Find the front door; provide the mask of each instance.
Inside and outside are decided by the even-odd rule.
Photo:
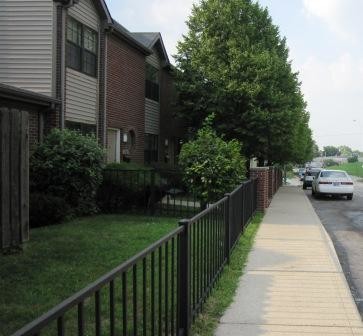
[[[107,134],[107,161],[108,163],[119,162],[120,160],[120,138],[119,140],[120,134],[120,130],[108,129]]]

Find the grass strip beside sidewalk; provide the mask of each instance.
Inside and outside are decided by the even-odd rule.
[[[263,217],[263,213],[257,213],[241,237],[232,253],[230,261],[230,265],[227,265],[222,273],[222,275],[204,306],[203,312],[198,317],[194,323],[192,329],[192,335],[205,336],[213,335],[220,319],[225,311],[230,305],[232,302],[238,286],[238,281],[242,274],[247,260],[248,255],[253,245],[255,236]]]

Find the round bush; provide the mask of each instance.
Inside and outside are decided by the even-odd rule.
[[[30,209],[29,213],[30,227],[32,228],[46,226],[61,223],[70,213],[70,209],[68,204],[63,198],[54,196],[52,195],[36,193],[30,193]]]
[[[96,199],[96,193],[98,188],[102,181],[102,171],[103,167],[104,151],[99,145],[95,137],[90,135],[85,136],[76,131],[53,129],[51,132],[38,147],[30,159],[30,180],[31,192],[44,194],[62,198],[68,205],[74,215],[85,215],[97,212]]]
[[[213,115],[206,119],[203,127],[198,131],[196,139],[183,145],[179,157],[179,164],[183,173],[183,178],[185,183],[190,191],[203,202],[207,203],[216,201],[222,197],[225,193],[230,192],[239,184],[244,180],[246,169],[245,164],[246,160],[241,154],[241,144],[236,140],[226,141],[217,135],[216,131],[212,127]]]

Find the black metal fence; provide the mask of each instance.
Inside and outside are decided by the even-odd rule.
[[[192,218],[179,222],[179,227],[135,256],[17,332],[12,336],[55,335],[124,335],[188,335],[193,320],[203,308],[204,303],[222,271],[237,240],[256,210],[256,180],[245,182],[234,191]]]
[[[104,180],[100,190],[98,199],[101,209],[106,212],[132,211],[177,217],[188,217],[197,214],[201,209],[201,203],[195,196],[189,192],[187,187],[183,181],[181,172],[173,170],[132,170],[106,169],[104,172]]]

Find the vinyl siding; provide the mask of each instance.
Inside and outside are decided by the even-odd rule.
[[[71,121],[90,124],[97,124],[99,87],[98,78],[95,78],[69,68],[66,68],[66,102],[65,113],[67,121]],[[68,10],[68,14],[80,22],[93,29],[99,33],[99,29],[100,21],[97,12],[92,3],[91,0],[80,0],[80,2]]]
[[[159,123],[160,109],[160,104],[157,102],[149,99],[145,99],[145,133],[153,134],[158,135],[160,131]]]
[[[154,53],[146,57],[146,62],[158,69],[160,69],[160,62],[156,49],[153,49]]]
[[[0,0],[0,82],[17,87],[52,96],[53,51],[53,19],[54,5],[53,1],[45,0]]]
[[[83,74],[77,71],[67,68],[66,73],[66,120],[71,121],[92,124],[96,124],[96,117],[98,109],[97,107],[98,101],[98,83],[97,79]]]
[[[93,5],[91,0],[81,0],[80,2],[72,7],[68,10],[69,15],[91,28],[92,28],[97,31],[99,30],[99,18],[96,10]]]

